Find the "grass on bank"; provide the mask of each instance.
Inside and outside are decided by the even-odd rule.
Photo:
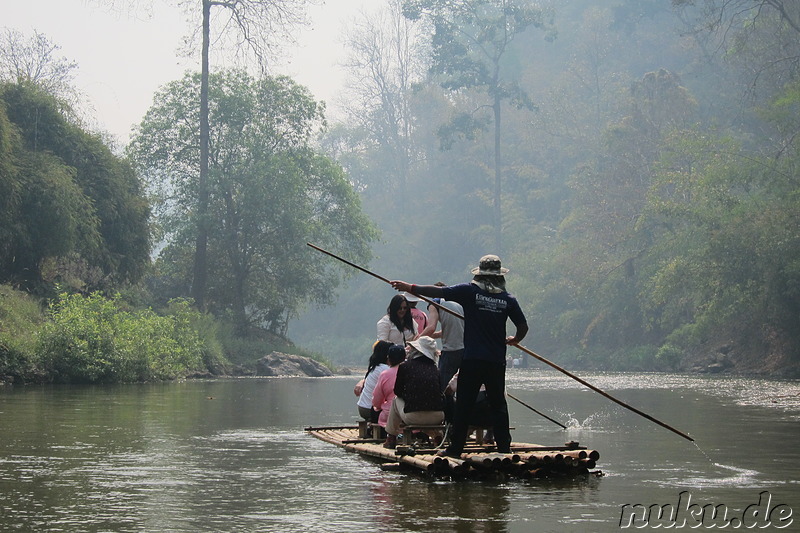
[[[149,308],[134,307],[120,297],[107,298],[100,295],[61,294],[57,300],[49,304],[6,286],[0,286],[0,381],[21,383],[114,383],[170,380],[197,373],[220,375],[249,372],[259,358],[274,351],[304,355],[330,365],[319,356],[299,350],[286,340],[265,335],[243,338],[234,334],[232,326],[193,309],[187,300],[174,300],[167,309],[156,312]]]

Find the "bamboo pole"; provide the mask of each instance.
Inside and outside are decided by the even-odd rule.
[[[514,400],[536,413],[550,421],[560,426],[564,429],[567,429],[567,426],[559,422],[529,405],[508,392],[505,393]]]
[[[554,363],[530,350],[518,344],[512,345],[538,360],[548,365],[601,395],[623,407],[628,409],[637,414],[664,428],[669,430],[686,439],[693,442],[693,438],[686,434],[626,403],[618,399]],[[391,285],[391,281],[368,270],[314,245],[308,242],[307,245],[315,249],[387,283]],[[435,306],[439,309],[459,317],[463,319],[463,316],[445,307],[422,295],[415,295],[427,302]]]
[[[418,456],[402,455],[397,460],[402,463],[415,467],[426,472],[433,472],[435,466],[432,462],[416,457]]]
[[[669,430],[690,441],[694,442],[693,438],[669,425],[634,407],[618,399],[586,381],[579,377],[564,369],[558,365],[537,354],[521,345],[517,344],[514,346],[531,356],[548,365],[601,395],[623,407],[628,409],[637,414],[664,428]]]
[[[483,454],[466,454],[466,461],[471,464],[479,467],[488,468],[492,467],[492,459],[488,457]]]

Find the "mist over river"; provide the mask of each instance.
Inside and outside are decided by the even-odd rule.
[[[119,386],[8,387],[0,389],[0,531],[150,531],[154,532],[243,531],[490,531],[503,532],[618,531],[621,525],[653,527],[654,523],[631,523],[624,513],[654,505],[683,511],[708,505],[724,506],[728,526],[785,526],[784,531],[800,531],[800,382],[658,374],[580,374],[587,381],[646,413],[694,437],[695,444],[627,410],[558,373],[536,369],[509,369],[508,390],[517,398],[569,426],[566,431],[509,399],[514,440],[558,446],[571,439],[600,452],[597,468],[605,475],[566,481],[543,480],[494,482],[432,480],[413,474],[380,471],[377,464],[305,434],[304,426],[353,425],[357,413],[352,388],[358,377],[244,379]]]

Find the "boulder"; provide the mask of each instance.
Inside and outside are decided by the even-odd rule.
[[[278,352],[274,352],[263,357],[256,362],[256,376],[298,376],[321,377],[332,376],[333,374],[329,369],[320,363],[312,359],[306,357]]]

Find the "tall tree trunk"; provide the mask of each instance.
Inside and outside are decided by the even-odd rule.
[[[501,99],[499,93],[499,87],[496,86],[493,105],[494,119],[494,168],[495,180],[494,203],[495,246],[496,248],[495,253],[502,257],[503,252],[502,247],[502,209],[501,205],[502,185],[502,175],[501,142],[500,136],[501,128]]]
[[[209,62],[210,20],[211,0],[203,0],[202,41],[200,110],[200,167],[198,181],[198,197],[196,217],[197,223],[197,229],[192,288],[192,295],[198,308],[202,310],[205,308],[205,300],[207,280],[207,250],[209,227],[208,207],[209,201],[208,179],[209,167]]]

